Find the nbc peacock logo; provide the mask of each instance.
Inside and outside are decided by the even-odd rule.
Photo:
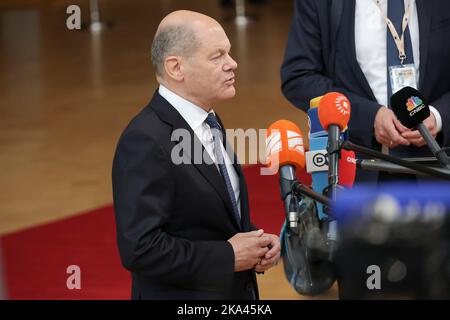
[[[408,112],[413,110],[422,104],[424,102],[421,99],[415,96],[413,96],[409,98],[406,104]]]

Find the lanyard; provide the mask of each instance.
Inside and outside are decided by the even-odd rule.
[[[379,9],[381,14],[384,19],[393,38],[399,53],[399,58],[402,65],[406,57],[404,38],[405,31],[408,25],[411,12],[411,2],[413,1],[409,1],[403,17],[402,26],[402,34],[400,38],[394,25],[390,19],[385,15],[382,9],[380,4],[380,0],[373,0]],[[389,0],[392,1],[399,1],[397,0]]]

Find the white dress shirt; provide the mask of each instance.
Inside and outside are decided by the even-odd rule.
[[[357,60],[377,100],[380,105],[388,106],[387,87],[388,76],[387,71],[386,37],[391,37],[384,19],[374,0],[357,0],[355,6],[355,43]],[[419,82],[420,52],[419,26],[418,21],[417,9],[415,0],[404,0],[406,9],[410,1],[411,3],[411,13],[408,25],[410,33],[413,50],[414,62],[416,73],[416,78]],[[435,115],[438,132],[442,130],[442,119],[438,111],[434,107],[430,106],[430,111]],[[387,15],[387,0],[380,0],[380,5],[385,15]],[[396,31],[401,35],[401,30]]]
[[[205,148],[212,160],[216,163],[216,158],[214,152],[214,147],[213,136],[209,125],[204,122],[209,114],[205,110],[180,96],[162,85],[159,86],[159,94],[169,102],[180,114],[192,129]],[[235,196],[240,216],[241,214],[240,197],[239,178],[228,155],[225,150],[223,144],[220,144],[222,148],[222,153],[224,156],[224,160],[231,182]]]

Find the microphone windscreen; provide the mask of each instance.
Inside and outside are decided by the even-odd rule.
[[[309,139],[316,137],[320,137],[327,136],[328,132],[323,128],[319,120],[318,112],[318,108],[313,108],[308,110],[308,115],[309,135]]]
[[[349,101],[347,97],[341,93],[335,92],[330,92],[323,96],[319,103],[318,112],[320,122],[323,128],[327,130],[330,125],[335,125],[339,126],[340,130],[342,131],[346,128],[350,118],[351,106]]]
[[[321,100],[323,96],[320,96],[316,97],[310,100],[310,109],[316,108],[318,107]]]
[[[286,120],[278,120],[269,127],[266,134],[266,152],[268,165],[271,167],[280,167],[286,165],[294,165],[299,172],[305,169],[305,154],[303,136],[300,129],[293,122]]]
[[[339,161],[339,185],[341,185],[350,188],[353,186],[355,180],[356,174],[356,157],[354,152],[346,150],[341,150],[341,157]]]
[[[417,90],[411,87],[405,87],[400,90],[391,96],[390,103],[391,101],[391,108],[401,123],[408,128],[414,128],[423,121],[430,116],[430,110],[426,101],[423,95]]]

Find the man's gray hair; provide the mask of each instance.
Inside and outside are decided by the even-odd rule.
[[[188,57],[201,45],[193,29],[188,26],[182,25],[173,25],[171,26],[163,27],[156,34],[152,44],[151,53],[151,59],[158,76],[164,76],[164,61],[166,57],[171,55]]]

